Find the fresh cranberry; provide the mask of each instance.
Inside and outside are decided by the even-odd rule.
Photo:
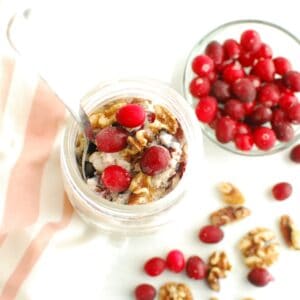
[[[278,57],[273,60],[274,62],[276,73],[280,75],[283,75],[289,71],[293,70],[291,64],[289,60],[283,57]]]
[[[284,73],[283,80],[284,84],[293,91],[295,92],[299,92],[300,90],[300,73],[296,71],[290,71],[285,74]]]
[[[290,154],[290,159],[295,162],[298,163],[300,163],[300,144],[299,144],[295,146],[294,146],[291,151]]]
[[[162,146],[150,146],[144,153],[140,161],[140,165],[143,172],[148,175],[153,176],[158,174],[164,171],[168,166],[169,162],[171,158],[170,153],[167,148],[166,148]]]
[[[213,95],[220,101],[224,101],[230,98],[231,95],[230,90],[230,85],[224,81],[220,80],[216,80],[212,85],[212,95]]]
[[[120,128],[116,127],[108,127],[104,128],[98,132],[95,139],[98,150],[101,151],[108,153],[111,153],[120,151],[126,147],[127,143],[127,139],[128,135],[126,131]]]
[[[226,59],[228,60],[224,60],[221,64],[218,65],[217,64],[215,68],[218,73],[221,74],[222,74],[222,73],[226,67],[232,64],[233,64],[234,61],[231,59]]]
[[[251,133],[251,129],[250,126],[243,122],[237,122],[236,125],[236,134],[247,134]]]
[[[166,268],[166,261],[159,257],[154,257],[145,262],[144,269],[146,273],[150,276],[157,276],[161,274]]]
[[[256,102],[254,101],[250,102],[247,102],[243,103],[246,115],[250,115],[254,110],[256,106]]]
[[[272,123],[272,127],[275,133],[278,140],[283,142],[287,142],[291,141],[294,137],[294,130],[290,123],[286,122],[279,122],[281,123],[273,124]]]
[[[215,120],[212,120],[209,124],[210,127],[215,130],[216,126],[217,123],[220,118],[224,115],[223,110],[219,108],[214,119]]]
[[[168,269],[176,273],[182,272],[185,266],[185,261],[184,256],[182,252],[178,250],[173,250],[169,252],[166,259],[166,264]]]
[[[199,233],[199,238],[202,242],[211,244],[212,243],[217,243],[221,241],[223,239],[224,235],[223,231],[220,228],[220,227],[213,225],[207,225],[202,228]]]
[[[213,71],[209,73],[209,75],[208,73],[206,77],[208,78],[211,83],[215,82],[217,80],[217,76],[216,72]]]
[[[237,42],[236,40],[232,39],[227,39],[224,43],[223,45],[225,56],[228,59],[237,59],[239,56],[241,49],[240,51],[240,46]]]
[[[259,102],[268,107],[272,107],[278,104],[280,96],[280,91],[278,87],[274,84],[272,83],[268,83],[261,87],[261,88],[258,94],[258,98]]]
[[[148,112],[147,115],[147,119],[149,123],[153,123],[154,122],[156,118],[156,114],[153,112]]]
[[[255,52],[255,56],[257,59],[261,59],[272,58],[273,54],[273,52],[270,46],[264,43],[262,43],[261,46],[257,52]]]
[[[300,122],[300,103],[298,103],[294,105],[289,108],[287,112],[288,117],[291,122],[295,124],[299,124]]]
[[[292,94],[293,93],[291,89],[286,86],[283,80],[283,78],[277,78],[273,81],[274,85],[275,83],[279,89],[281,93],[288,93]]]
[[[274,145],[276,141],[276,136],[273,130],[269,128],[265,127],[259,127],[255,129],[253,135],[254,141],[257,147],[262,150],[266,151],[272,148]]]
[[[297,97],[293,94],[289,93],[282,93],[279,99],[279,105],[282,109],[287,111],[290,107],[298,103],[298,101]]]
[[[209,93],[210,89],[210,82],[208,78],[204,77],[197,77],[193,79],[190,84],[190,90],[191,94],[195,97],[200,97],[205,96]]]
[[[146,117],[146,114],[144,109],[141,105],[135,104],[127,104],[119,109],[116,115],[116,119],[118,123],[125,127],[133,128],[139,126],[143,125]]]
[[[136,300],[154,300],[156,296],[156,290],[152,285],[144,283],[145,284],[141,284],[136,287],[134,292]]]
[[[131,177],[128,171],[120,166],[116,165],[111,165],[107,167],[106,167],[103,172],[101,176],[102,182],[107,189],[112,192],[122,192],[128,189],[131,181]]]
[[[236,132],[236,122],[230,118],[228,117],[221,117],[218,121],[216,125],[216,132],[215,130],[217,140],[222,143],[226,143],[232,141]]]
[[[224,55],[224,51],[222,46],[219,42],[215,41],[211,41],[207,46],[205,50],[205,54],[209,56],[214,62],[215,65],[218,65],[222,63],[223,61]]]
[[[272,126],[275,126],[280,123],[288,121],[286,113],[281,109],[278,108],[278,109],[273,110],[272,118],[271,120]]]
[[[254,30],[247,30],[242,33],[240,41],[241,46],[247,51],[252,52],[258,51],[260,49],[261,45],[261,40],[260,36],[258,32]]]
[[[256,97],[256,89],[252,82],[249,78],[243,78],[236,80],[232,85],[232,89],[234,94],[242,101],[245,102],[249,102],[254,101],[254,100]]]
[[[274,279],[267,269],[263,268],[255,267],[257,268],[254,268],[249,272],[248,277],[249,282],[258,287],[262,287],[266,286],[269,282],[274,280]]]
[[[234,138],[234,140],[236,147],[240,150],[244,151],[248,151],[252,149],[254,142],[252,134],[236,134]]]
[[[192,68],[195,73],[199,76],[207,76],[208,74],[214,70],[214,63],[212,59],[209,56],[205,55],[200,55],[195,57],[192,63]]]
[[[290,197],[290,196],[292,193],[292,186],[290,183],[284,182],[280,182],[273,186],[272,191],[273,196],[276,200],[280,201],[285,200]]]
[[[256,125],[261,125],[265,123],[270,121],[272,117],[272,110],[269,108],[262,105],[260,105],[255,108],[249,117],[249,120],[251,124]]]
[[[257,90],[260,86],[261,84],[261,82],[258,76],[251,74],[246,77],[250,80],[251,80],[252,83]]]
[[[203,260],[198,256],[192,256],[188,258],[186,265],[186,270],[187,276],[193,279],[200,280],[204,279],[206,276],[207,271],[207,267]]]
[[[254,66],[252,71],[254,75],[258,76],[262,81],[266,81],[269,82],[273,81],[275,73],[275,67],[273,62],[272,59],[266,59],[262,60],[259,60]]]
[[[238,100],[234,99],[229,99],[225,104],[225,111],[232,119],[237,120],[243,120],[245,116],[245,109],[243,103]]]
[[[240,55],[238,59],[240,63],[243,67],[248,67],[253,66],[253,65],[255,61],[255,53],[251,52],[248,52],[242,49],[240,53]]]
[[[230,64],[225,67],[222,74],[225,81],[230,84],[232,83],[236,80],[240,78],[243,78],[245,74],[243,69],[240,64],[236,61]]]
[[[215,118],[217,111],[218,107],[217,106],[218,104],[216,98],[210,96],[206,96],[201,98],[196,107],[195,110],[197,117],[201,122],[206,123],[210,123]]]

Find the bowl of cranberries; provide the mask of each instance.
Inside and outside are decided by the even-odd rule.
[[[264,21],[252,20],[241,20],[224,24],[210,32],[196,44],[190,53],[187,60],[184,74],[183,87],[185,97],[194,108],[196,115],[205,135],[219,146],[235,153],[254,156],[274,153],[286,148],[300,136],[300,63],[298,58],[300,54],[300,40],[282,27]]]

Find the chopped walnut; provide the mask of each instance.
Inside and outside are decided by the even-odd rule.
[[[222,208],[214,212],[210,215],[210,221],[212,225],[221,226],[240,220],[241,220],[249,216],[251,213],[249,209],[241,206],[235,207],[231,206],[227,206],[227,207]]]
[[[225,252],[221,251],[223,252],[214,252],[210,257],[209,256],[207,281],[210,288],[215,291],[220,291],[220,284],[219,280],[222,278],[226,278],[229,272],[230,270],[231,272],[232,267]]]
[[[243,195],[239,190],[239,189],[234,186],[233,184],[223,182],[225,183],[220,183],[218,187],[219,192],[221,193],[222,199],[226,204],[233,205],[241,205],[245,203],[245,199]]]
[[[259,228],[259,227],[249,232],[246,236],[244,236],[241,240],[239,244],[239,248],[243,254],[245,263],[249,268],[260,267],[266,267],[271,265],[277,260],[279,255],[279,251],[278,242],[274,233],[270,230],[266,228]]]
[[[84,148],[86,147],[86,140],[82,133],[80,133],[77,137],[75,146],[76,156],[77,158],[81,158],[79,157],[82,156]]]
[[[160,287],[159,294],[159,300],[192,300],[193,298],[190,290],[188,286],[182,283],[170,282],[167,283]]]
[[[280,219],[280,229],[283,237],[288,247],[292,248],[296,250],[300,250],[300,230],[297,230],[293,221],[288,215],[282,215]]]

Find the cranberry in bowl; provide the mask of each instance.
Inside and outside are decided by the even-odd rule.
[[[211,140],[224,149],[239,154],[253,156],[272,154],[289,147],[300,135],[300,63],[298,59],[300,52],[300,41],[292,34],[280,26],[268,22],[256,20],[240,20],[224,24],[211,31],[194,46],[187,59],[183,81],[183,88],[184,96],[193,107],[204,134]]]
[[[71,202],[81,217],[90,223],[94,224],[106,231],[130,234],[150,232],[159,228],[173,219],[183,203],[184,192],[188,187],[193,171],[198,166],[192,161],[196,158],[201,160],[201,134],[192,110],[185,100],[174,90],[166,85],[153,80],[120,80],[99,85],[82,98],[82,103],[89,116],[95,136],[95,143],[90,143],[85,160],[85,180],[81,173],[81,168],[85,141],[77,125],[73,120],[69,120],[63,139],[63,145],[61,151],[61,162],[65,187]]]

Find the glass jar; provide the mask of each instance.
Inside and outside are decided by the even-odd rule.
[[[137,233],[144,233],[158,229],[165,224],[176,217],[181,205],[184,205],[184,191],[188,189],[190,180],[193,176],[193,171],[197,164],[193,163],[194,157],[202,157],[202,144],[201,133],[192,109],[184,98],[174,90],[168,86],[159,82],[151,80],[118,80],[99,85],[82,98],[82,104],[88,115],[98,107],[118,98],[131,97],[138,97],[151,100],[155,104],[161,104],[171,111],[178,120],[182,127],[187,143],[188,148],[186,169],[181,179],[174,189],[162,198],[156,201],[147,204],[139,205],[125,205],[114,203],[102,198],[100,195],[91,190],[83,179],[76,161],[75,148],[75,143],[79,128],[74,120],[70,119],[67,124],[63,138],[61,150],[61,164],[65,188],[71,202],[78,213],[85,220],[98,226],[102,229],[111,232],[115,232],[128,234]]]

